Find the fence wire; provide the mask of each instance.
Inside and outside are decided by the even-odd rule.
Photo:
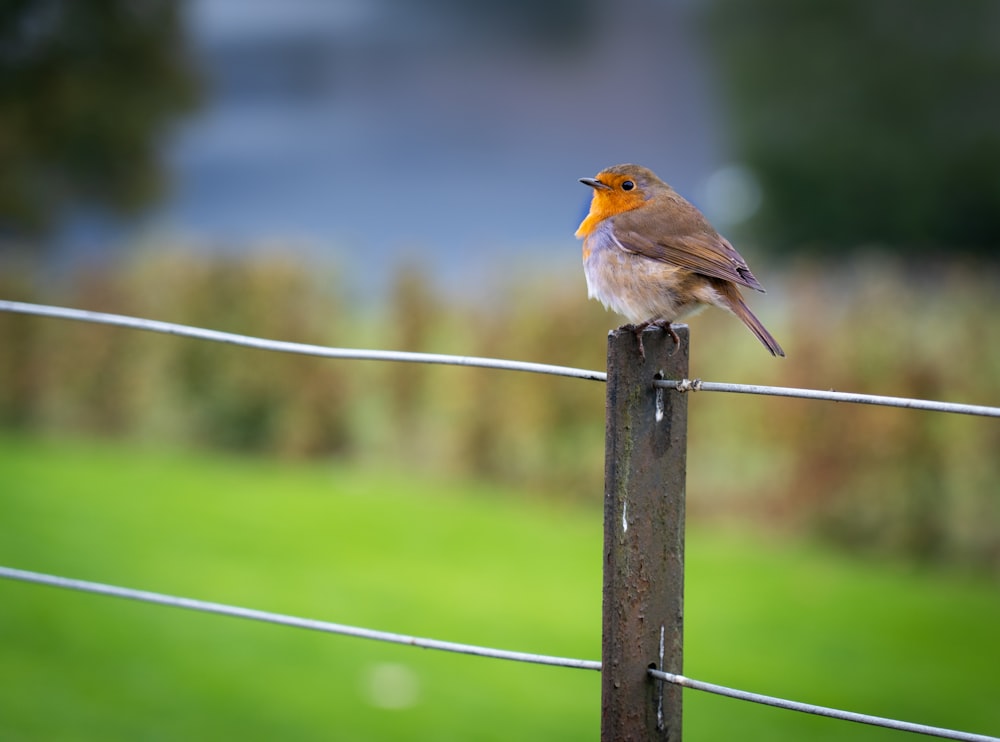
[[[381,361],[466,366],[535,373],[606,382],[606,372],[555,365],[482,357],[395,351],[341,348],[275,340],[123,315],[5,300],[0,300],[1,311],[109,325],[224,343],[264,350],[336,359]],[[1000,417],[1000,407],[996,407],[897,397],[781,387],[708,382],[698,379],[654,380],[656,386],[681,391],[710,391],[778,396],[924,410],[977,416]]]
[[[876,395],[782,387],[712,382],[705,382],[699,379],[665,380],[660,379],[653,382],[654,386],[673,389],[683,392],[707,391],[776,396],[893,407],[978,416],[1000,417],[1000,407],[995,407]]]
[[[895,730],[970,742],[1000,742],[1000,738],[908,722],[798,702],[776,697],[739,690],[650,668],[649,675],[654,678],[685,687],[742,700],[809,714],[819,715],[841,720],[888,728]]]
[[[21,302],[0,300],[0,311],[110,325],[243,346],[257,349],[339,359],[420,363],[476,367],[536,373],[599,381],[608,380],[604,372],[561,366],[491,358],[424,353],[340,348],[273,340],[136,317]],[[150,603],[428,649],[530,663],[600,671],[601,662],[511,651],[404,635],[98,583],[0,566],[0,578],[4,578]],[[979,416],[1000,417],[1000,407],[994,407],[897,397],[783,387],[705,382],[699,379],[655,380],[654,385],[680,392],[707,391],[777,396],[883,406]],[[752,702],[854,722],[968,742],[1000,742],[998,738],[829,708],[734,689],[650,668],[649,675],[664,682]]]
[[[275,340],[207,329],[186,325],[114,314],[4,300],[0,300],[0,311],[4,311],[115,326],[230,344],[257,349],[336,359],[383,361],[466,366],[535,373],[601,381],[606,381],[606,373],[554,365],[491,358],[411,352],[340,348]]]
[[[213,614],[239,618],[426,649],[519,662],[588,670],[601,670],[601,662],[513,651],[411,636],[194,599],[0,566],[1,578]],[[649,675],[653,678],[685,687],[779,708],[908,732],[968,742],[1000,742],[1000,738],[919,724],[824,707],[735,689],[650,668]]]
[[[0,566],[0,578],[4,578],[143,602],[306,629],[428,649],[528,663],[592,670],[600,670],[600,662],[512,651],[411,636],[298,617],[159,593],[128,588]]]

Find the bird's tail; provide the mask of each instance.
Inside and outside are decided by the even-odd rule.
[[[728,282],[719,282],[725,285],[721,292],[726,301],[727,306],[753,333],[774,356],[785,357],[783,349],[752,312],[746,304],[736,286]]]

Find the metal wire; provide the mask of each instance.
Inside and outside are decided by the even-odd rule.
[[[358,348],[339,348],[274,340],[135,317],[0,299],[0,311],[12,312],[101,324],[213,341],[252,348],[328,358],[365,361],[394,361],[404,363],[430,363],[451,366],[467,366],[544,374],[596,381],[607,381],[608,375],[602,371],[492,358],[385,350],[369,350]],[[790,397],[893,407],[989,417],[1000,417],[1000,407],[864,394],[750,384],[733,384],[695,379],[658,379],[653,382],[655,386],[685,392],[728,392],[736,394],[761,394],[778,397]]]
[[[231,344],[258,349],[338,359],[388,361],[465,366],[537,373],[600,381],[606,381],[607,375],[603,372],[553,365],[480,357],[394,351],[340,348],[273,340],[129,316],[4,300],[0,300],[0,310],[32,315],[111,325]]]
[[[232,344],[259,349],[329,358],[455,365],[537,373],[601,381],[607,381],[607,373],[561,366],[479,357],[407,352],[338,348],[273,340],[121,315],[11,301],[0,300],[0,310],[32,315],[98,323]],[[33,572],[0,566],[0,577],[4,578],[204,612],[429,649],[522,662],[600,671],[601,662],[517,652],[397,634],[98,583]],[[777,396],[884,406],[1000,418],[1000,408],[896,397],[781,387],[707,382],[697,379],[655,380],[654,386],[680,391],[709,391]],[[650,668],[651,677],[678,685],[747,701],[854,722],[969,742],[1000,742],[1000,738],[957,731],[813,705],[734,689]]]
[[[351,626],[175,596],[0,566],[0,578],[8,579],[167,606],[385,642],[455,653],[536,664],[600,671],[601,662],[511,651],[424,638]],[[738,699],[826,717],[967,742],[1000,742],[1000,738],[964,732],[818,706],[735,689],[657,670],[649,669],[650,676],[677,685]]]
[[[710,382],[703,381],[699,379],[665,380],[659,379],[652,382],[658,387],[673,389],[683,392],[706,391],[779,396],[914,409],[979,416],[1000,417],[1000,407],[994,407],[897,397],[783,387]]]
[[[481,357],[394,351],[339,348],[274,340],[122,315],[4,300],[0,300],[0,310],[18,313],[110,325],[220,342],[258,349],[340,359],[420,363],[476,367],[537,373],[598,381],[608,380],[605,372],[554,365]],[[708,391],[766,395],[884,406],[979,416],[1000,417],[1000,407],[995,407],[887,396],[782,387],[708,382],[697,379],[655,380],[654,385],[683,392],[692,391]]]
[[[600,662],[504,650],[392,633],[263,611],[93,582],[0,566],[0,577],[9,579],[156,604],[330,633],[442,651],[529,663],[600,671]]]
[[[692,679],[685,676],[652,669],[648,671],[650,676],[676,685],[747,701],[799,712],[829,717],[844,721],[848,721],[926,735],[970,742],[1000,742],[1000,738],[901,721],[814,705],[735,689],[720,685]]]

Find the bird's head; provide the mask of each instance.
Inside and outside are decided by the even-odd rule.
[[[580,182],[594,189],[589,213],[576,233],[577,237],[584,237],[602,220],[620,213],[638,208],[655,195],[664,191],[669,191],[670,187],[647,168],[633,164],[622,164],[605,169],[592,178],[581,178]]]

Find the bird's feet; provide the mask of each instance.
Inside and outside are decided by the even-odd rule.
[[[647,321],[642,323],[625,325],[623,329],[627,329],[634,333],[637,340],[640,356],[644,361],[646,357],[643,340],[643,333],[645,329],[652,326],[662,329],[668,333],[674,342],[675,350],[680,347],[680,339],[676,332],[672,327],[672,322],[664,320],[656,320],[654,321]]]

